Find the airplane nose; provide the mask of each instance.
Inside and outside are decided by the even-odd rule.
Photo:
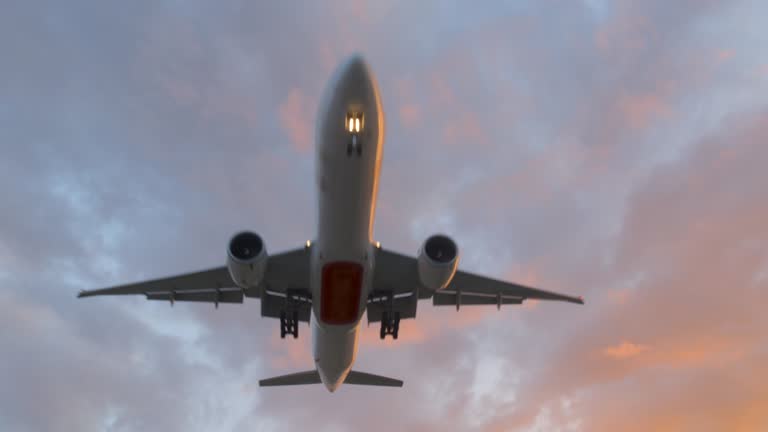
[[[383,121],[377,83],[374,75],[368,64],[361,55],[356,54],[349,57],[339,65],[323,95],[318,115],[317,134],[324,146],[328,143],[329,149],[338,148],[334,143],[346,143],[351,131],[349,121],[359,118],[359,130],[356,122],[352,123],[363,139],[378,139],[382,131]]]
[[[363,84],[370,80],[370,71],[367,64],[360,54],[353,55],[347,60],[342,68],[341,79],[342,82]]]
[[[353,55],[346,61],[340,69],[340,73],[338,76],[336,91],[349,99],[367,99],[370,95],[373,89],[372,78],[372,74],[368,65],[361,55]]]

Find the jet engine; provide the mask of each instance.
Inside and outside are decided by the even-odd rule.
[[[245,289],[255,287],[260,283],[265,273],[268,257],[265,245],[261,237],[255,233],[244,231],[233,236],[229,243],[228,248],[227,266],[232,279],[239,287]]]
[[[418,256],[418,272],[421,284],[428,289],[433,291],[445,288],[451,281],[457,269],[459,258],[459,253],[457,245],[450,237],[443,235],[433,235],[426,240],[420,250]]]

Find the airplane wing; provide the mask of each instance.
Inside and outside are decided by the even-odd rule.
[[[487,305],[520,304],[526,299],[555,300],[583,304],[582,298],[539,289],[523,285],[491,278],[458,270],[451,282],[445,289],[434,292],[422,287],[418,277],[417,258],[378,248],[376,252],[376,263],[373,286],[373,293],[369,301],[369,322],[379,321],[383,311],[389,310],[400,311],[400,318],[414,318],[416,310],[415,303],[418,299],[432,298],[434,306],[454,306],[458,308],[463,305]],[[376,301],[376,293],[383,301]],[[371,308],[372,302],[379,308]]]
[[[458,308],[462,305],[495,305],[499,307],[503,304],[520,304],[527,299],[563,301],[580,304],[585,303],[582,298],[534,288],[523,285],[491,278],[462,271],[457,271],[450,284],[444,289],[436,292],[433,296],[433,304],[438,306],[449,305],[454,305]]]
[[[311,308],[311,293],[307,285],[309,280],[310,255],[307,247],[269,256],[264,277],[260,285],[255,288],[244,290],[238,287],[232,279],[226,266],[163,278],[101,289],[81,291],[77,297],[85,297],[105,295],[145,295],[148,300],[183,301],[207,302],[213,303],[218,307],[218,303],[242,303],[244,297],[261,298],[262,316],[280,318],[288,303],[298,314],[298,321],[308,322]]]

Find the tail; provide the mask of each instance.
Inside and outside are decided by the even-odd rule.
[[[259,381],[259,386],[263,387],[274,386],[304,385],[311,384],[320,384],[321,380],[317,370],[313,370],[309,371],[301,372],[265,379]]]
[[[321,379],[317,370],[301,372],[260,380],[259,385],[263,387],[317,384],[321,384]],[[377,386],[392,387],[403,387],[403,381],[387,377],[356,371],[350,371],[344,381],[345,384]]]
[[[402,387],[404,381],[387,377],[356,371],[350,371],[344,382],[346,384],[375,386],[396,387]]]

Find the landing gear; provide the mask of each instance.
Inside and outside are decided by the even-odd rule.
[[[286,334],[293,334],[294,339],[298,338],[298,311],[293,311],[290,315],[284,311],[280,313],[280,334],[281,338],[285,338]]]
[[[357,135],[352,135],[352,136],[346,150],[347,156],[351,156],[354,151],[358,156],[362,156],[362,144],[359,139]]]
[[[383,312],[382,316],[380,332],[380,339],[384,340],[387,334],[392,335],[394,340],[398,339],[399,328],[400,318],[400,312],[394,311],[396,312]]]

